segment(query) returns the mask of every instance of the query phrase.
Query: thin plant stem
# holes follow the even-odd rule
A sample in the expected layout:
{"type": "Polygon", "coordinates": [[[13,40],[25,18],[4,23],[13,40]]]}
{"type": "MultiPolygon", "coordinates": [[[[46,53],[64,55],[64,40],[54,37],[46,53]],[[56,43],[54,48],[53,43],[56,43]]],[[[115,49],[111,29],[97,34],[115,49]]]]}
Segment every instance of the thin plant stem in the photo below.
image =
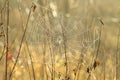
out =
{"type": "MultiPolygon", "coordinates": [[[[2,32],[4,43],[4,45],[1,57],[0,58],[0,63],[2,59],[5,55],[6,44],[5,39],[6,39],[5,36],[6,35],[5,32],[3,25],[4,27],[4,23],[2,22],[3,20],[3,11],[5,8],[3,8],[1,11],[1,22],[0,27],[2,27],[2,32]]],[[[4,7],[5,7],[6,4],[3,6],[4,7]]],[[[6,1],[4,2],[6,3],[6,1]]]]}
{"type": "Polygon", "coordinates": [[[66,80],[68,77],[68,61],[67,56],[66,43],[65,30],[64,31],[63,26],[61,22],[60,21],[62,31],[63,41],[64,50],[65,58],[66,63],[65,61],[66,71],[66,80]]]}
{"type": "Polygon", "coordinates": [[[33,76],[34,80],[36,80],[34,68],[32,57],[29,47],[27,42],[26,40],[26,44],[28,52],[30,59],[32,68],[33,76]]]}
{"type": "Polygon", "coordinates": [[[7,74],[8,70],[8,57],[7,59],[8,55],[8,46],[9,46],[8,42],[9,44],[8,39],[8,33],[9,21],[9,0],[7,0],[7,4],[6,2],[7,8],[7,23],[6,27],[7,25],[6,30],[6,56],[5,69],[5,80],[8,80],[7,74]]]}
{"type": "Polygon", "coordinates": [[[45,57],[46,55],[46,36],[44,32],[44,43],[42,47],[43,51],[43,63],[44,61],[43,70],[43,80],[45,80],[45,75],[47,78],[46,67],[46,63],[45,65],[46,61],[45,57]]]}
{"type": "Polygon", "coordinates": [[[12,74],[13,72],[19,59],[20,54],[22,46],[23,41],[25,37],[25,36],[28,26],[29,19],[32,11],[32,8],[35,6],[32,5],[30,9],[29,14],[27,20],[27,21],[24,31],[21,41],[20,46],[19,48],[17,57],[12,69],[10,74],[9,77],[11,80],[12,74]]]}
{"type": "MultiPolygon", "coordinates": [[[[51,60],[52,66],[51,64],[52,67],[51,80],[55,80],[55,71],[54,73],[55,68],[55,64],[54,61],[55,63],[54,56],[54,52],[52,44],[52,38],[53,40],[52,33],[52,29],[49,18],[48,10],[45,10],[45,19],[46,25],[48,28],[48,32],[46,32],[48,39],[48,43],[50,52],[51,60]]],[[[48,7],[48,0],[44,0],[46,1],[46,7],[48,7]]]]}
{"type": "Polygon", "coordinates": [[[117,65],[119,65],[118,61],[119,63],[119,57],[118,59],[119,55],[118,56],[119,52],[119,46],[120,34],[120,26],[119,28],[117,38],[117,43],[116,56],[116,80],[119,80],[119,74],[118,76],[119,72],[118,70],[119,66],[117,65]]]}
{"type": "MultiPolygon", "coordinates": [[[[32,59],[32,57],[28,44],[26,38],[25,41],[28,52],[28,54],[30,58],[32,68],[33,76],[34,80],[36,80],[35,74],[34,67],[32,59]]],[[[24,30],[23,22],[22,15],[20,14],[22,22],[22,29],[24,30]]],[[[20,9],[19,7],[19,11],[20,13],[20,9]]],[[[30,70],[29,73],[30,75],[30,70]]],[[[29,68],[29,65],[28,66],[29,68]]]]}
{"type": "Polygon", "coordinates": [[[90,79],[92,70],[94,67],[94,63],[95,63],[99,53],[100,45],[101,41],[101,37],[102,27],[104,24],[100,18],[99,20],[101,24],[101,26],[99,26],[99,37],[98,44],[96,52],[96,54],[93,59],[93,62],[89,69],[90,71],[88,76],[87,79],[88,80],[90,79]]]}

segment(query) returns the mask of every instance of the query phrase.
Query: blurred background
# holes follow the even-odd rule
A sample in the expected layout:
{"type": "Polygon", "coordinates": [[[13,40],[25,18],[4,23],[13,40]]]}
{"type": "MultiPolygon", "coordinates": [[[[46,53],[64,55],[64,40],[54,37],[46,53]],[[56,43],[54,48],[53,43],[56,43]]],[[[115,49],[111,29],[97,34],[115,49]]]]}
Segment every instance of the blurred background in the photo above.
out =
{"type": "MultiPolygon", "coordinates": [[[[87,75],[91,74],[91,80],[119,80],[120,73],[117,71],[120,71],[120,62],[119,43],[120,15],[120,0],[9,0],[9,26],[8,37],[9,43],[8,48],[9,46],[8,67],[8,73],[9,75],[12,69],[17,57],[16,56],[20,53],[19,59],[17,63],[16,67],[12,75],[12,80],[27,80],[25,79],[32,80],[65,80],[65,68],[64,64],[66,60],[65,54],[67,54],[68,64],[70,80],[87,80],[87,75]],[[92,73],[88,73],[86,71],[88,67],[92,64],[92,61],[97,54],[98,53],[97,59],[101,64],[94,70],[92,70],[92,73]],[[74,69],[76,69],[78,64],[83,64],[77,72],[77,77],[76,77],[74,69]],[[23,40],[21,49],[19,52],[21,42],[26,26],[27,28],[25,34],[24,40],[23,40]],[[35,5],[35,11],[32,10],[30,6],[35,5]],[[27,26],[27,18],[29,21],[27,26]],[[61,76],[59,78],[59,72],[61,76]],[[99,51],[97,53],[98,47],[99,51]],[[30,57],[30,53],[31,55],[33,57],[30,57]],[[30,17],[28,16],[30,13],[30,17]]],[[[6,37],[7,15],[8,15],[6,10],[7,8],[6,0],[0,0],[0,34],[1,32],[0,39],[0,80],[4,80],[5,67],[6,37]]]]}

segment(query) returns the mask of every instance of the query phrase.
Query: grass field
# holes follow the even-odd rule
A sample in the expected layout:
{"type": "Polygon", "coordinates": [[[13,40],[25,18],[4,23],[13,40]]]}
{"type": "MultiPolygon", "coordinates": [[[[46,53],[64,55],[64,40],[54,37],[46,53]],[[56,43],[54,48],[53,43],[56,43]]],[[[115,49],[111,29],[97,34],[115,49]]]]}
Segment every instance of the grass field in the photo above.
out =
{"type": "Polygon", "coordinates": [[[120,0],[0,0],[0,80],[120,80],[120,40],[120,0]]]}

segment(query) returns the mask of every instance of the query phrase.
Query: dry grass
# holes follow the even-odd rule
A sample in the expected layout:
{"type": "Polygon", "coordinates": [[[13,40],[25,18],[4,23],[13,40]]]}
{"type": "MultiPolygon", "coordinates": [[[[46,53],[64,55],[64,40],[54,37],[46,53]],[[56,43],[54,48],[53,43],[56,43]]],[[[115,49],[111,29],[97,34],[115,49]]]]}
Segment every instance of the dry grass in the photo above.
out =
{"type": "Polygon", "coordinates": [[[119,80],[120,59],[119,50],[119,37],[120,35],[116,33],[119,28],[119,12],[118,7],[119,1],[116,0],[117,4],[111,0],[107,2],[114,6],[110,7],[106,1],[102,2],[98,0],[94,1],[94,0],[87,1],[81,0],[82,1],[76,0],[77,1],[71,0],[65,0],[56,1],[58,0],[53,1],[49,0],[38,0],[31,2],[31,0],[27,0],[23,1],[19,0],[15,1],[5,0],[6,1],[0,0],[0,80],[119,80]],[[104,8],[103,4],[107,4],[104,8]],[[116,11],[111,11],[111,9],[114,10],[116,11]]]}

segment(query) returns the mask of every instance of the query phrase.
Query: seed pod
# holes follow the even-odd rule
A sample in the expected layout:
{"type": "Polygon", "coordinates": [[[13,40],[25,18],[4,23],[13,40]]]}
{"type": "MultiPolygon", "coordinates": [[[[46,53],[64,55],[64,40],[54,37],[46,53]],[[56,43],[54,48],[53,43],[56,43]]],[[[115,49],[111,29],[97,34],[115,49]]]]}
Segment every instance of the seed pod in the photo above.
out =
{"type": "Polygon", "coordinates": [[[60,80],[61,77],[61,73],[59,71],[58,76],[60,80]]]}
{"type": "Polygon", "coordinates": [[[76,76],[77,69],[73,69],[74,75],[76,76]]]}
{"type": "Polygon", "coordinates": [[[0,25],[1,26],[4,24],[1,22],[0,25]]]}
{"type": "Polygon", "coordinates": [[[32,5],[33,9],[33,13],[34,12],[37,6],[33,3],[33,7],[32,5]]]}
{"type": "Polygon", "coordinates": [[[90,68],[88,66],[87,71],[87,73],[90,73],[90,68]]]}
{"type": "Polygon", "coordinates": [[[95,68],[101,63],[97,60],[96,59],[93,65],[94,71],[95,69],[95,68]]]}
{"type": "Polygon", "coordinates": [[[65,67],[67,64],[67,62],[65,62],[64,65],[65,67]]]}

